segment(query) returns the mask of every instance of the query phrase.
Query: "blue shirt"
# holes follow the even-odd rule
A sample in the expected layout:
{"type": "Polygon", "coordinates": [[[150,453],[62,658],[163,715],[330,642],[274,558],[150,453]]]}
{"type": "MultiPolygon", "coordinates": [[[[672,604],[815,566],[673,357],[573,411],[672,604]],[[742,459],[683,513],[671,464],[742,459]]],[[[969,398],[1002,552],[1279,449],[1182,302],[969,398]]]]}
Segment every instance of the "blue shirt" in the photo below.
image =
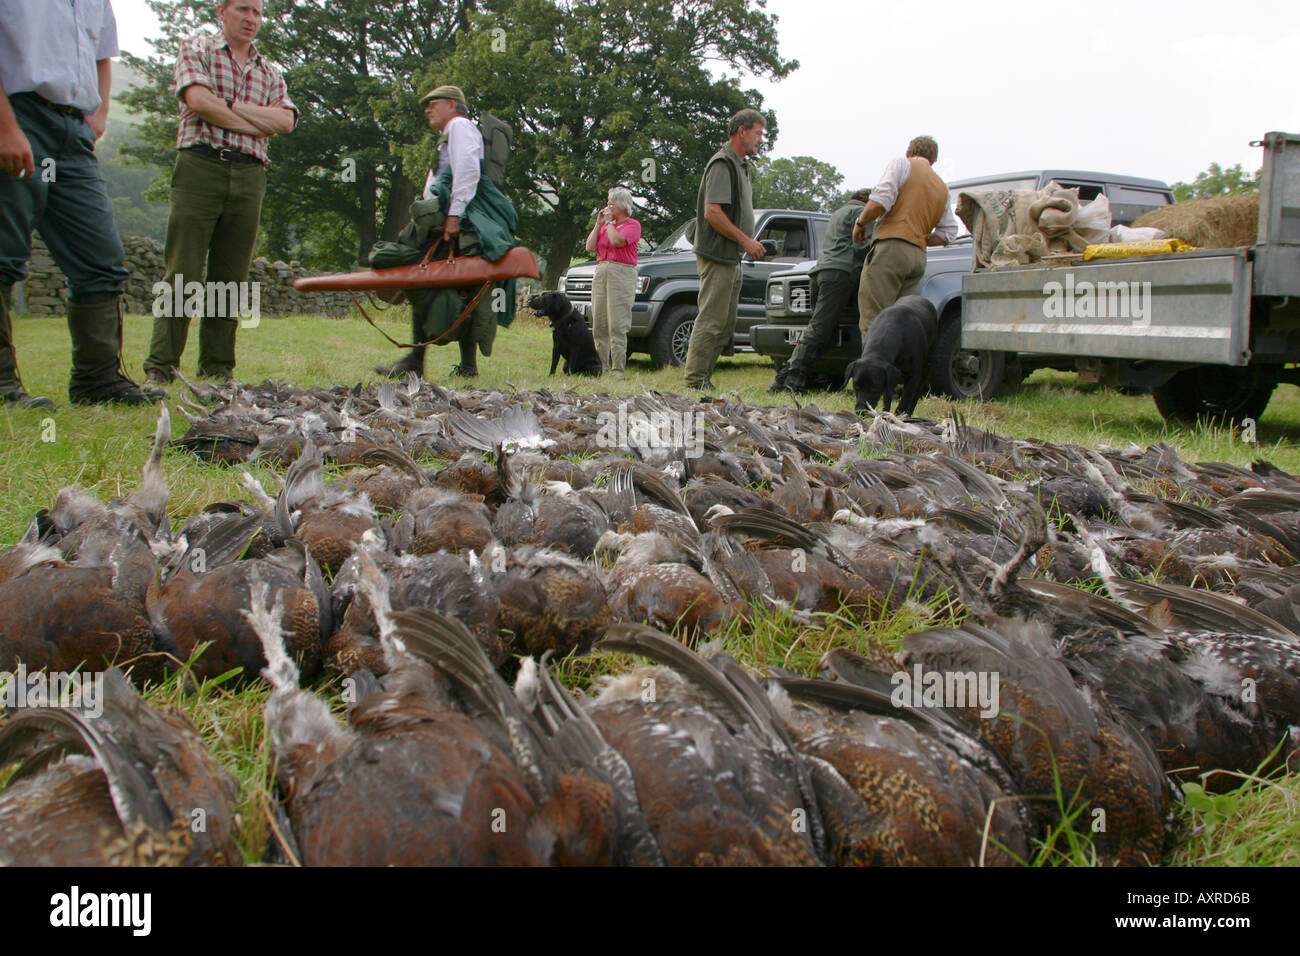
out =
{"type": "Polygon", "coordinates": [[[101,106],[97,62],[117,56],[119,52],[115,17],[109,0],[0,0],[0,80],[7,94],[34,92],[57,104],[70,105],[88,114],[101,106]]]}

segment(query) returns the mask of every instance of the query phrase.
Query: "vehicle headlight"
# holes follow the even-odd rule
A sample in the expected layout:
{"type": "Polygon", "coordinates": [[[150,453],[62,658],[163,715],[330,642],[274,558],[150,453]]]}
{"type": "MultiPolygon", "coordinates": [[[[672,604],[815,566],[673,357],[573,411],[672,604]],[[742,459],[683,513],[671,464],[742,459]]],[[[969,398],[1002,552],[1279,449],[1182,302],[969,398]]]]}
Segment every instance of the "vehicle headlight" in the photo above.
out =
{"type": "Polygon", "coordinates": [[[567,275],[562,275],[558,283],[558,291],[562,293],[566,291],[567,275]]]}
{"type": "Polygon", "coordinates": [[[647,275],[639,275],[637,279],[635,292],[639,295],[646,292],[650,283],[650,277],[647,275]]]}
{"type": "Polygon", "coordinates": [[[774,283],[769,285],[768,290],[768,305],[775,306],[780,306],[784,304],[785,296],[784,285],[779,283],[774,283]]]}

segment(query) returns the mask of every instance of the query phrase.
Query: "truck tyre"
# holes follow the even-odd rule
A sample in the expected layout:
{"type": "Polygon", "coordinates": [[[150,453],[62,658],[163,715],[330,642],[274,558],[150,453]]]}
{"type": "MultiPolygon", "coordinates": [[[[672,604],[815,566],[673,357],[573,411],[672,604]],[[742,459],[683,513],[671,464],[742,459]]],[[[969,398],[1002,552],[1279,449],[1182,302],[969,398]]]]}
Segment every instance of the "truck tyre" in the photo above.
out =
{"type": "Polygon", "coordinates": [[[1004,352],[984,350],[975,351],[962,349],[960,345],[961,328],[960,312],[951,313],[941,322],[936,343],[931,357],[930,378],[932,390],[957,399],[990,400],[997,395],[1003,384],[1006,357],[1004,352]]]}
{"type": "Polygon", "coordinates": [[[647,349],[654,368],[658,369],[667,365],[678,366],[684,365],[698,309],[695,304],[682,304],[666,310],[660,317],[647,339],[647,349]]]}
{"type": "Polygon", "coordinates": [[[1199,421],[1215,423],[1241,423],[1246,419],[1258,419],[1266,408],[1278,381],[1276,371],[1266,366],[1203,366],[1179,371],[1166,383],[1152,390],[1157,409],[1168,422],[1191,425],[1199,421]]]}

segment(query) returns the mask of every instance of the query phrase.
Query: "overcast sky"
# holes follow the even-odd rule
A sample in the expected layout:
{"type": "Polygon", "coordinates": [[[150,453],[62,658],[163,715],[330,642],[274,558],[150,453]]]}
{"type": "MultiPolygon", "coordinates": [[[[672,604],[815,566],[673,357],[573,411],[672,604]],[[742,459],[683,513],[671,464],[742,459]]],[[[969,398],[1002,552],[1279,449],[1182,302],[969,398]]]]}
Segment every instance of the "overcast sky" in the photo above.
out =
{"type": "MultiPolygon", "coordinates": [[[[929,0],[925,2],[865,3],[860,0],[768,0],[767,10],[777,15],[781,55],[802,65],[780,84],[744,78],[744,86],[759,88],[780,126],[771,156],[810,155],[834,165],[846,175],[845,188],[873,186],[884,165],[920,132],[935,136],[940,147],[939,171],[947,180],[1044,167],[1090,169],[1187,182],[1212,162],[1257,169],[1262,151],[1247,145],[1269,130],[1300,130],[1300,94],[1293,67],[1300,45],[1300,6],[1292,0],[1184,0],[1178,3],[1108,0],[1052,5],[1026,0],[929,0]]],[[[144,37],[157,34],[156,22],[143,0],[113,0],[122,47],[140,55],[150,51],[144,37]]]]}

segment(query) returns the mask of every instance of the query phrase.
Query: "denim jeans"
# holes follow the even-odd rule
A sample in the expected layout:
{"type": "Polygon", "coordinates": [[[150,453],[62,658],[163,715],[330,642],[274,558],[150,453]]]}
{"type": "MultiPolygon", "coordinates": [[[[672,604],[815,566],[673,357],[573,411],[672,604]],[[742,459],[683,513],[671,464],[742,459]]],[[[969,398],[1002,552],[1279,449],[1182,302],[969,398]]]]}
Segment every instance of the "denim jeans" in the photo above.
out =
{"type": "Polygon", "coordinates": [[[6,286],[26,278],[33,228],[39,229],[56,264],[67,277],[71,301],[82,305],[106,302],[121,293],[129,273],[123,264],[124,251],[108,194],[94,151],[94,135],[90,124],[83,118],[57,112],[40,103],[33,95],[19,93],[8,97],[13,111],[32,148],[36,175],[22,178],[0,171],[0,285],[6,286]]]}

